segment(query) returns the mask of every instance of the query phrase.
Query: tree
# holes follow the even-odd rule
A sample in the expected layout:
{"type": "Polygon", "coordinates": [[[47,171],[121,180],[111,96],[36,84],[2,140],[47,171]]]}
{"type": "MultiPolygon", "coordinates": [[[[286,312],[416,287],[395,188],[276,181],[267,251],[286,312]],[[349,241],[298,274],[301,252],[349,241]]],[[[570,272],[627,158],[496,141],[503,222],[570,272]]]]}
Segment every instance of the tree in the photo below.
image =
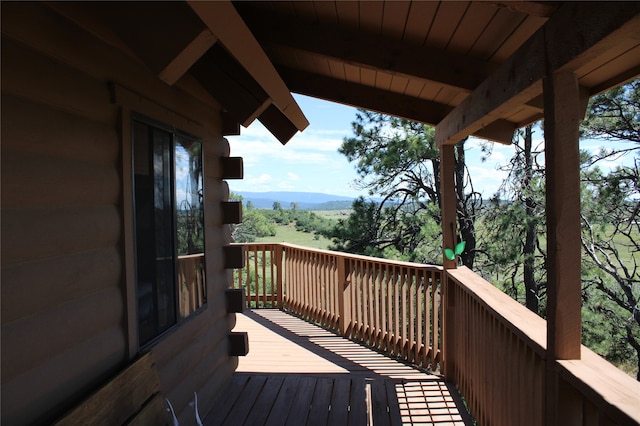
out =
{"type": "MultiPolygon", "coordinates": [[[[423,223],[441,223],[440,208],[441,201],[440,188],[440,155],[435,143],[435,128],[415,122],[359,109],[351,128],[356,136],[344,140],[339,152],[345,155],[350,162],[355,162],[359,178],[358,185],[373,195],[380,194],[383,198],[381,203],[365,205],[363,201],[353,205],[359,209],[358,214],[368,214],[375,220],[357,234],[355,230],[364,225],[357,216],[341,222],[341,226],[356,226],[353,230],[336,230],[335,242],[337,247],[348,248],[380,252],[393,247],[400,257],[433,263],[441,261],[440,238],[440,226],[436,235],[424,233],[434,231],[434,226],[423,227],[423,223]],[[433,253],[433,250],[419,250],[424,245],[438,246],[437,255],[431,258],[416,258],[418,254],[433,253]],[[354,236],[357,240],[344,240],[354,236]]],[[[463,141],[455,147],[456,168],[456,192],[458,196],[458,219],[461,236],[467,247],[462,255],[463,264],[473,266],[476,244],[474,222],[475,212],[481,203],[479,195],[472,190],[466,169],[463,141]]]]}
{"type": "Polygon", "coordinates": [[[543,246],[545,228],[544,223],[545,194],[544,189],[544,166],[538,162],[538,157],[545,151],[533,145],[533,124],[518,132],[513,144],[515,152],[509,163],[503,169],[507,171],[508,175],[491,201],[483,222],[485,231],[483,252],[486,256],[480,266],[481,272],[487,277],[491,276],[507,293],[517,300],[524,294],[524,302],[528,309],[538,314],[542,313],[540,304],[546,284],[546,252],[543,246]],[[524,291],[520,290],[524,284],[524,291]]]}
{"type": "MultiPolygon", "coordinates": [[[[630,358],[629,349],[634,349],[638,371],[636,379],[640,380],[640,272],[639,268],[640,254],[640,161],[637,157],[633,167],[620,167],[606,175],[596,167],[583,174],[584,193],[582,215],[582,245],[587,258],[584,260],[583,277],[585,300],[590,308],[600,314],[601,320],[610,324],[607,330],[609,346],[603,349],[608,358],[618,358],[618,361],[630,358]],[[626,351],[618,345],[617,341],[626,341],[630,347],[626,351]],[[599,291],[598,296],[589,290],[592,286],[599,291]],[[604,301],[600,295],[607,296],[604,301]]],[[[595,335],[595,342],[604,340],[602,336],[595,335]]]]}
{"type": "Polygon", "coordinates": [[[590,311],[587,319],[605,324],[608,336],[594,335],[594,331],[585,326],[587,338],[599,345],[605,339],[608,347],[601,347],[599,352],[615,362],[635,358],[636,368],[636,378],[640,381],[640,271],[638,267],[640,258],[640,78],[591,99],[582,128],[582,136],[625,143],[620,148],[603,148],[599,153],[584,157],[582,179],[583,186],[582,209],[582,244],[585,255],[583,262],[583,289],[585,304],[590,311]],[[607,173],[599,166],[604,159],[619,158],[634,155],[632,165],[620,166],[607,173]]]}

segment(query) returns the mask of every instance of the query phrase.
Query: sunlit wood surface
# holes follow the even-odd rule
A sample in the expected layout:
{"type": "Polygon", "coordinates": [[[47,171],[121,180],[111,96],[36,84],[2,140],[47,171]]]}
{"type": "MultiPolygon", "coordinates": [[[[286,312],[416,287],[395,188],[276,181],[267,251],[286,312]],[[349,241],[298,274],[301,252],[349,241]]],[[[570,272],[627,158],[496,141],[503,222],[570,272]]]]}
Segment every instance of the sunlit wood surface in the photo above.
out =
{"type": "Polygon", "coordinates": [[[205,420],[205,425],[385,425],[461,425],[470,424],[454,387],[445,383],[439,376],[428,374],[389,358],[281,311],[280,310],[250,310],[238,316],[235,331],[247,331],[249,335],[249,354],[239,360],[238,368],[230,386],[218,400],[205,420]]]}

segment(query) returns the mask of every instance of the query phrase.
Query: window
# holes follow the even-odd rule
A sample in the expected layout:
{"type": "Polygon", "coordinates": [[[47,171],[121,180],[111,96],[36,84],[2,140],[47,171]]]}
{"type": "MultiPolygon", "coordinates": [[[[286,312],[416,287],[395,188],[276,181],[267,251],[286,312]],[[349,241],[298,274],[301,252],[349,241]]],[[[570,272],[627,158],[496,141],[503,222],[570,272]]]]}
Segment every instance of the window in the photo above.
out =
{"type": "Polygon", "coordinates": [[[138,310],[138,332],[140,345],[144,345],[201,307],[206,303],[206,292],[204,262],[204,230],[202,142],[198,139],[137,117],[133,122],[133,143],[136,263],[136,286],[138,310]]]}

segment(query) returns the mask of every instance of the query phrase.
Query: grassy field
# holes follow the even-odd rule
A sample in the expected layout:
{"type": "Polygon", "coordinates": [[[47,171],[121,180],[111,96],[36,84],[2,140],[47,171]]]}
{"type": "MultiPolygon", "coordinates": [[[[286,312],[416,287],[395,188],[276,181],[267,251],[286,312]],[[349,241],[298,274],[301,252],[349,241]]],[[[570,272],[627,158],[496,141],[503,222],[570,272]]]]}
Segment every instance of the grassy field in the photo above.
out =
{"type": "MultiPolygon", "coordinates": [[[[328,249],[332,242],[328,239],[322,236],[296,230],[294,223],[287,225],[276,225],[276,235],[271,237],[265,237],[257,238],[255,242],[284,242],[312,248],[324,249],[328,249]]],[[[352,211],[348,210],[314,210],[313,213],[336,222],[340,219],[347,219],[352,211]]]]}
{"type": "Polygon", "coordinates": [[[331,243],[331,240],[318,235],[297,231],[294,224],[290,224],[285,226],[279,225],[276,228],[276,235],[272,237],[267,237],[257,238],[255,242],[284,242],[312,248],[327,249],[331,243]]]}

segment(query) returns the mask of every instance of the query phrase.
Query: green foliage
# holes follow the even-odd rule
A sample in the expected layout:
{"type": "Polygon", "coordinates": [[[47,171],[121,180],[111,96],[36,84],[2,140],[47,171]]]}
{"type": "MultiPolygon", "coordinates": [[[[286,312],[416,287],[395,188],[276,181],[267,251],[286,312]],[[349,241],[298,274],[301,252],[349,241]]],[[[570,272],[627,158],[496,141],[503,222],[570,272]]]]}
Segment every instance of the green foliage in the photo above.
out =
{"type": "Polygon", "coordinates": [[[629,371],[635,371],[637,379],[640,379],[640,154],[640,78],[591,99],[586,117],[581,128],[583,136],[622,141],[627,145],[620,149],[603,148],[596,154],[582,153],[582,238],[583,254],[582,274],[584,309],[584,342],[613,363],[624,364],[629,371]],[[599,167],[601,160],[634,155],[633,165],[621,166],[607,173],[599,167]]]}
{"type": "MultiPolygon", "coordinates": [[[[367,203],[363,200],[356,200],[352,207],[353,212],[348,220],[341,220],[333,232],[334,248],[346,251],[377,256],[390,256],[394,258],[422,262],[441,262],[440,229],[431,225],[441,223],[440,208],[440,155],[435,143],[435,128],[421,124],[359,109],[351,128],[355,136],[344,140],[339,151],[356,164],[356,169],[360,176],[359,186],[368,190],[370,195],[379,194],[384,198],[380,204],[367,203]]],[[[456,193],[461,204],[458,215],[462,237],[467,243],[466,249],[462,255],[463,263],[471,267],[475,253],[475,233],[473,226],[474,204],[480,200],[473,194],[465,194],[465,186],[470,182],[465,172],[463,143],[456,146],[456,193]]]]}
{"type": "Polygon", "coordinates": [[[609,140],[620,140],[640,144],[640,78],[594,97],[590,100],[586,115],[581,127],[581,135],[586,138],[601,138],[609,140]]]}

